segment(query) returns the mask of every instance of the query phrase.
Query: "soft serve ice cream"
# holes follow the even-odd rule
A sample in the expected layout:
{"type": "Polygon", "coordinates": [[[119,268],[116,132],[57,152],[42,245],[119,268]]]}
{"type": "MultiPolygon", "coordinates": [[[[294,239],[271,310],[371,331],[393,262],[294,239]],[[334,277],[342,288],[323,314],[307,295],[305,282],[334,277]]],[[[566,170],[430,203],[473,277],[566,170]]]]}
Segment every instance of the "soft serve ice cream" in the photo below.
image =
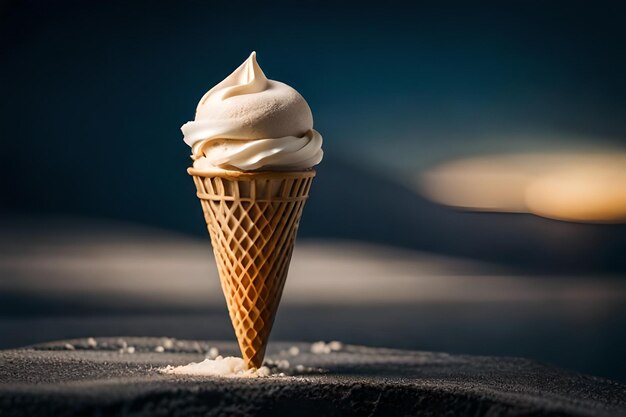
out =
{"type": "Polygon", "coordinates": [[[310,169],[319,163],[323,156],[321,135],[313,128],[313,117],[307,102],[295,89],[283,83],[267,79],[256,60],[254,51],[247,60],[229,76],[206,93],[200,101],[197,107],[195,120],[184,124],[181,129],[186,143],[191,146],[194,169],[205,172],[222,171],[296,171],[310,169]]]}

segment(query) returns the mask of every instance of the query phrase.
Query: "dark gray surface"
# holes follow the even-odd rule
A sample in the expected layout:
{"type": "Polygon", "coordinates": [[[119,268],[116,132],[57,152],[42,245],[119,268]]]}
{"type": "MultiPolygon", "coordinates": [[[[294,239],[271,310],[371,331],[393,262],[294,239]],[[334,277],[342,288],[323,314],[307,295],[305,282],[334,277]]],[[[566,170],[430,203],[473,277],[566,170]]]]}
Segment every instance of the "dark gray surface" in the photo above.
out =
{"type": "Polygon", "coordinates": [[[154,352],[155,346],[164,345],[163,338],[100,338],[96,348],[89,346],[86,339],[57,342],[21,349],[0,351],[0,416],[43,416],[174,415],[178,416],[213,415],[382,415],[416,415],[427,416],[460,415],[474,416],[535,415],[609,416],[626,415],[626,386],[604,379],[567,372],[523,359],[448,355],[444,353],[416,352],[346,345],[341,351],[319,355],[311,353],[309,344],[296,344],[301,350],[296,357],[286,351],[293,343],[271,343],[268,350],[268,359],[288,359],[292,375],[251,380],[163,375],[157,371],[160,367],[202,360],[210,346],[216,346],[223,355],[237,354],[234,344],[223,342],[174,341],[173,346],[162,353],[154,352]],[[124,343],[135,348],[135,353],[119,353],[124,343]],[[295,365],[324,369],[294,372],[295,365]]]}

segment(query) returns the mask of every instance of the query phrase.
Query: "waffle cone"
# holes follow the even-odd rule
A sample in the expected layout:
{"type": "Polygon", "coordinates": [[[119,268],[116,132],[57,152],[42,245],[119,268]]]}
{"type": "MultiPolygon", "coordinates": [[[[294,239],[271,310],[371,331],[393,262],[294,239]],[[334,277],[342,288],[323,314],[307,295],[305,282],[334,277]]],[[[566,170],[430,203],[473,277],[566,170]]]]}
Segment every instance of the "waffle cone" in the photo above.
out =
{"type": "Polygon", "coordinates": [[[287,275],[300,218],[315,172],[311,170],[299,172],[268,172],[248,173],[236,172],[214,173],[202,173],[191,168],[187,171],[193,178],[202,207],[210,236],[222,287],[232,322],[243,358],[248,368],[259,368],[262,364],[267,344],[287,275]]]}

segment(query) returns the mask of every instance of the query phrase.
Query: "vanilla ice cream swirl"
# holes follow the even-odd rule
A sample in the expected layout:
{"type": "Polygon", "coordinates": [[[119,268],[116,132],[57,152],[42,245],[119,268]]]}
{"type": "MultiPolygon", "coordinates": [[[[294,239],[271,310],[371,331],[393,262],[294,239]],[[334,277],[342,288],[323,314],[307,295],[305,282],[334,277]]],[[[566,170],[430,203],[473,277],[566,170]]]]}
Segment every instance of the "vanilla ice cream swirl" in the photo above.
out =
{"type": "Polygon", "coordinates": [[[317,165],[323,158],[322,137],[313,127],[313,117],[307,102],[296,90],[283,83],[267,79],[256,60],[254,51],[247,60],[229,76],[206,93],[197,106],[195,120],[184,124],[181,129],[184,135],[184,140],[192,149],[194,168],[203,171],[237,170],[242,171],[275,170],[305,170],[317,165]]]}

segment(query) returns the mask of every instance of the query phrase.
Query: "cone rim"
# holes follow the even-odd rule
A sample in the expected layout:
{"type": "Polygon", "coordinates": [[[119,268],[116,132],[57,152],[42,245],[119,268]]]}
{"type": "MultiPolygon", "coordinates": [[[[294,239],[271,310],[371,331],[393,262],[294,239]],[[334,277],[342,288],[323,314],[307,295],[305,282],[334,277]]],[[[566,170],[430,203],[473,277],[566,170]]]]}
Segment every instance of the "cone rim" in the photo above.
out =
{"type": "Polygon", "coordinates": [[[316,170],[312,168],[306,170],[294,171],[234,171],[212,172],[202,171],[191,167],[187,169],[187,173],[192,176],[210,178],[218,177],[228,179],[243,179],[250,178],[248,179],[266,178],[270,179],[289,178],[299,178],[314,177],[316,174],[316,170]]]}

